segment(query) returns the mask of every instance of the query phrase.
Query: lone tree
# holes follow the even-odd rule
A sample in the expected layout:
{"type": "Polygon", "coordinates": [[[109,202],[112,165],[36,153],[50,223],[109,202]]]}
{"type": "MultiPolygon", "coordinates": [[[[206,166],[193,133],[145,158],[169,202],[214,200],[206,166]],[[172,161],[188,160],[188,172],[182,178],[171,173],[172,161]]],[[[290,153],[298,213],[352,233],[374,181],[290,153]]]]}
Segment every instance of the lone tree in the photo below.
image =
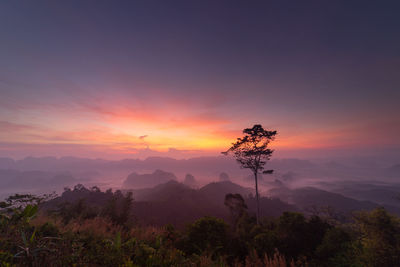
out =
{"type": "Polygon", "coordinates": [[[260,125],[256,124],[251,128],[247,128],[243,130],[244,137],[240,138],[237,138],[237,142],[233,143],[231,148],[221,154],[227,155],[230,153],[232,153],[241,166],[241,168],[245,168],[249,169],[253,172],[255,180],[255,184],[257,205],[257,224],[259,224],[260,209],[259,206],[258,179],[258,174],[264,173],[265,174],[272,174],[274,170],[264,170],[264,166],[271,156],[274,151],[268,148],[269,143],[274,140],[275,136],[278,133],[275,131],[270,131],[266,130],[260,125]]]}

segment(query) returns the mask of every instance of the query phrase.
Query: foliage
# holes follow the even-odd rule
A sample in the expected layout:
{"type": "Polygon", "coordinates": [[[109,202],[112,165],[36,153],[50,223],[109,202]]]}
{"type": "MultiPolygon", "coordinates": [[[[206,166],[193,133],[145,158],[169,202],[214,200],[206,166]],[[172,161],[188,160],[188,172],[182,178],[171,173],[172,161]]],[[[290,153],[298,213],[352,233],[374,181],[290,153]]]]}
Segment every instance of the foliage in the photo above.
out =
{"type": "Polygon", "coordinates": [[[99,188],[93,186],[90,190],[81,185],[75,186],[73,191],[66,188],[64,194],[71,197],[76,193],[77,198],[73,201],[63,202],[58,204],[57,207],[50,210],[51,214],[61,218],[63,223],[66,224],[73,220],[86,220],[95,218],[100,216],[109,219],[113,224],[125,227],[132,222],[131,214],[130,213],[133,201],[132,192],[129,192],[124,195],[119,189],[113,193],[110,189],[105,192],[101,192],[99,188]],[[98,205],[94,205],[87,203],[94,199],[97,200],[102,200],[98,205]],[[87,197],[82,197],[82,195],[87,197]]]}
{"type": "MultiPolygon", "coordinates": [[[[108,204],[104,210],[99,209],[94,217],[85,215],[90,208],[88,203],[71,203],[69,209],[47,215],[40,212],[41,203],[40,198],[31,198],[30,204],[18,205],[6,205],[2,204],[0,231],[0,266],[275,266],[399,266],[400,236],[400,225],[399,218],[389,214],[381,208],[368,212],[361,212],[356,215],[352,224],[342,225],[330,222],[317,216],[306,216],[301,213],[287,212],[276,218],[265,218],[257,224],[255,218],[247,213],[246,204],[240,195],[230,194],[226,196],[225,203],[232,213],[234,219],[231,226],[220,218],[204,217],[188,225],[183,229],[175,229],[171,224],[163,227],[142,226],[136,225],[130,220],[132,214],[122,215],[133,201],[131,195],[108,192],[108,204]],[[117,211],[115,214],[109,212],[110,207],[116,207],[117,211]]],[[[13,196],[13,201],[21,197],[13,196]]]]}
{"type": "Polygon", "coordinates": [[[128,192],[125,197],[119,190],[115,192],[102,212],[104,216],[108,217],[114,223],[118,225],[122,225],[125,226],[128,222],[130,215],[130,211],[133,203],[132,192],[128,192]]]}
{"type": "Polygon", "coordinates": [[[384,208],[378,208],[369,213],[367,212],[361,212],[356,215],[357,229],[359,232],[359,240],[360,244],[358,252],[358,257],[361,263],[365,266],[400,266],[400,219],[387,213],[384,208]]]}
{"type": "Polygon", "coordinates": [[[277,132],[265,130],[261,125],[255,125],[251,128],[247,128],[243,130],[244,137],[238,138],[236,142],[231,145],[233,146],[225,152],[221,152],[224,154],[233,153],[236,160],[240,163],[241,167],[250,169],[254,173],[258,173],[264,170],[264,166],[267,160],[269,160],[273,152],[274,151],[268,148],[269,143],[274,139],[277,132]]]}
{"type": "Polygon", "coordinates": [[[226,248],[226,244],[228,244],[228,232],[229,226],[221,219],[216,218],[212,217],[205,217],[198,220],[192,224],[188,226],[186,233],[186,237],[183,243],[182,249],[189,254],[197,254],[199,255],[203,252],[205,252],[211,256],[220,255],[226,248]]]}

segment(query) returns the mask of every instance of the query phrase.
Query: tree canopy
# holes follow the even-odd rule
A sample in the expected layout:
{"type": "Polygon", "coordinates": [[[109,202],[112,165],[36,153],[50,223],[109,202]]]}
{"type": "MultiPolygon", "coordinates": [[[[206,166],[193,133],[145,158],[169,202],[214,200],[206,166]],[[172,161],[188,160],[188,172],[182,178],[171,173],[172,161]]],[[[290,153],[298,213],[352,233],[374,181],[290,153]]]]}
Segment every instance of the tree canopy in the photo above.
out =
{"type": "MultiPolygon", "coordinates": [[[[251,128],[247,128],[243,130],[244,137],[238,138],[227,151],[221,153],[225,155],[233,153],[235,158],[240,164],[242,168],[250,169],[254,173],[258,173],[264,170],[264,166],[269,159],[272,155],[273,151],[272,149],[268,148],[269,143],[274,140],[277,133],[277,131],[271,131],[265,130],[261,125],[257,124],[251,128]]],[[[272,173],[268,169],[265,173],[272,173]]]]}

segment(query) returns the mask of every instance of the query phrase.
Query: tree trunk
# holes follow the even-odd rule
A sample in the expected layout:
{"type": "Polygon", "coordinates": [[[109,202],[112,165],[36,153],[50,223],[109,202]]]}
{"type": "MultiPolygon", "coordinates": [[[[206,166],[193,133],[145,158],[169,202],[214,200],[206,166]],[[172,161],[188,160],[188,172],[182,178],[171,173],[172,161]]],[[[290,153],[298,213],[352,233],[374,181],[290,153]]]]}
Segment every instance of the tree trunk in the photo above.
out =
{"type": "Polygon", "coordinates": [[[255,178],[255,182],[256,194],[257,207],[257,211],[256,215],[257,225],[259,225],[259,220],[260,212],[259,201],[258,184],[258,176],[256,171],[254,174],[255,178]]]}

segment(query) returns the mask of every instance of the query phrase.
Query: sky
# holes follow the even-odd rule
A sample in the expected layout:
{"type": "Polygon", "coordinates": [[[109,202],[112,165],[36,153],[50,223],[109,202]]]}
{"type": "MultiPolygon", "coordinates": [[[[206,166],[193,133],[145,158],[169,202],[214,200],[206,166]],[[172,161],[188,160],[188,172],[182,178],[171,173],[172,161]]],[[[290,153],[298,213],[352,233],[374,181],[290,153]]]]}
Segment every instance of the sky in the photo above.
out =
{"type": "Polygon", "coordinates": [[[266,129],[279,131],[272,145],[278,155],[295,156],[310,154],[322,155],[336,151],[351,151],[359,153],[400,149],[400,119],[400,30],[399,1],[159,1],[33,1],[0,1],[0,155],[18,158],[29,156],[81,156],[97,158],[140,158],[157,155],[181,158],[205,155],[218,155],[240,136],[243,129],[261,123],[266,129]]]}

